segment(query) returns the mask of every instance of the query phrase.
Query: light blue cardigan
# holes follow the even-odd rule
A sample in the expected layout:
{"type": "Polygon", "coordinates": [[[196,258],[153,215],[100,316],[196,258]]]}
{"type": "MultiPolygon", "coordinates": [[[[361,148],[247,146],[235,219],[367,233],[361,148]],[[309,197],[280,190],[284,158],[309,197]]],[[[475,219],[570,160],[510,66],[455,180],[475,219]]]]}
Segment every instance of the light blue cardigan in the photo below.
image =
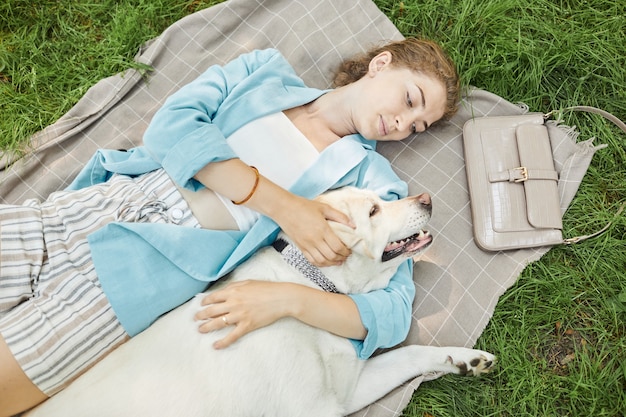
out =
{"type": "MultiPolygon", "coordinates": [[[[257,118],[307,103],[326,92],[307,87],[277,50],[269,49],[245,54],[224,66],[214,66],[170,97],[154,117],[144,136],[144,146],[125,151],[99,150],[68,188],[77,189],[105,181],[114,173],[137,175],[163,167],[176,183],[195,191],[203,186],[192,177],[208,163],[237,157],[224,139],[243,125],[257,118]]],[[[219,231],[181,227],[173,225],[141,223],[112,223],[88,237],[95,267],[103,288],[125,330],[132,336],[144,330],[162,314],[181,304],[233,269],[261,247],[272,243],[278,232],[278,225],[263,215],[249,232],[219,231]]],[[[312,198],[330,189],[348,185],[371,189],[387,200],[407,196],[407,186],[393,171],[388,161],[374,150],[374,143],[358,135],[350,135],[336,142],[323,151],[315,164],[298,179],[289,191],[308,198],[312,198]]],[[[364,341],[352,341],[360,358],[368,358],[377,348],[394,346],[405,339],[410,325],[412,304],[415,292],[412,276],[412,264],[408,260],[400,268],[387,288],[365,294],[352,295],[368,333],[364,341]]]]}

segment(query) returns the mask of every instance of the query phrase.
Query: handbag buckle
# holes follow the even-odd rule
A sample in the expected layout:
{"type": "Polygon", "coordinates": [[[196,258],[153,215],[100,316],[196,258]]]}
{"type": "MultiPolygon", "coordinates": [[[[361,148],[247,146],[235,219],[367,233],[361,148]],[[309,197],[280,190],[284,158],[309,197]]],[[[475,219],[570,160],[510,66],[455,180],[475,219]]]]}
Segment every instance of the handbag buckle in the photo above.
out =
{"type": "Polygon", "coordinates": [[[524,166],[523,166],[515,168],[511,170],[520,173],[515,177],[514,182],[516,183],[523,182],[527,180],[528,180],[528,171],[526,167],[524,166]]]}

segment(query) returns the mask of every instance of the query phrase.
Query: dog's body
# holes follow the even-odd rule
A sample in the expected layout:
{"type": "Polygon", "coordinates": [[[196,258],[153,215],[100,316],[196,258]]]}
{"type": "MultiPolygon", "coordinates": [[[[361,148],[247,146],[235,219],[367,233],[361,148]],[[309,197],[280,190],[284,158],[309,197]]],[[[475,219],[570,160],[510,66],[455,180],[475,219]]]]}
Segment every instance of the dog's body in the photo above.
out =
{"type": "MultiPolygon", "coordinates": [[[[496,358],[485,352],[462,348],[409,346],[393,350],[365,361],[359,360],[350,341],[286,317],[271,325],[249,333],[227,349],[215,350],[211,345],[230,331],[230,327],[208,334],[199,334],[193,315],[201,308],[199,296],[160,319],[151,327],[115,351],[66,389],[31,412],[28,416],[62,417],[185,416],[273,416],[342,416],[360,409],[414,376],[433,371],[478,374],[489,370],[496,358]]],[[[432,238],[421,230],[430,218],[430,200],[421,195],[391,203],[382,202],[374,193],[352,189],[345,189],[323,196],[325,201],[348,214],[357,225],[356,230],[337,224],[334,231],[352,248],[352,254],[341,267],[330,267],[321,269],[342,293],[357,293],[385,287],[400,263],[429,245],[432,238]],[[380,257],[391,259],[383,262],[380,257]]],[[[287,263],[279,252],[270,247],[261,250],[229,276],[228,281],[255,279],[290,281],[306,285],[316,286],[287,263]]],[[[226,283],[211,286],[211,291],[226,283]]]]}

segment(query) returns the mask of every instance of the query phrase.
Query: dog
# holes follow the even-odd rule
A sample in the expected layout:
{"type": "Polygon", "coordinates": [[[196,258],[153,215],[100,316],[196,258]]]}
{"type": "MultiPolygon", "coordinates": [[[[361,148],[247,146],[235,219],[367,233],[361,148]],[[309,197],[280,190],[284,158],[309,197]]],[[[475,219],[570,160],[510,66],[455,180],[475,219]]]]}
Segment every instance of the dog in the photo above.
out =
{"type": "MultiPolygon", "coordinates": [[[[216,351],[211,345],[229,331],[229,327],[202,335],[192,317],[200,308],[202,293],[158,320],[149,328],[110,354],[68,387],[27,414],[31,417],[68,417],[181,416],[185,417],[218,416],[321,417],[344,416],[361,409],[416,375],[435,372],[477,375],[491,370],[496,359],[492,354],[478,350],[456,347],[407,346],[391,350],[366,360],[359,360],[349,340],[310,326],[291,318],[283,318],[273,324],[249,333],[227,348],[216,351]]],[[[341,293],[361,293],[385,287],[401,263],[418,255],[429,247],[433,239],[430,233],[423,230],[430,219],[432,207],[429,194],[423,194],[391,202],[384,201],[371,191],[347,187],[323,194],[319,199],[346,213],[353,221],[355,228],[332,222],[333,230],[353,252],[342,265],[320,268],[322,276],[341,293]]],[[[304,276],[285,255],[285,249],[298,253],[285,234],[280,234],[276,244],[262,249],[207,291],[212,291],[230,282],[259,277],[274,281],[289,281],[312,286],[321,285],[304,276]]]]}

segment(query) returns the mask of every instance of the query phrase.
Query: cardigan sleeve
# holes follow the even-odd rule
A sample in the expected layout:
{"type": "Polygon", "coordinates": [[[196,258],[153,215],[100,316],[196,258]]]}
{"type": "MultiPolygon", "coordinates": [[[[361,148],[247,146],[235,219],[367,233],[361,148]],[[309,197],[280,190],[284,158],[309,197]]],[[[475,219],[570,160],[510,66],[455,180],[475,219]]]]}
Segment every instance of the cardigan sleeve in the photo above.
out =
{"type": "Polygon", "coordinates": [[[230,96],[240,97],[261,83],[271,79],[298,79],[291,67],[278,51],[274,49],[258,50],[242,55],[223,66],[215,65],[209,68],[195,80],[185,86],[169,97],[153,118],[144,135],[144,145],[149,153],[168,173],[176,183],[186,188],[194,190],[203,187],[192,178],[201,169],[209,163],[238,157],[226,142],[225,134],[214,121],[221,111],[228,111],[230,96]]]}
{"type": "Polygon", "coordinates": [[[413,265],[412,260],[408,260],[402,264],[386,288],[363,294],[354,294],[350,295],[357,306],[363,324],[367,330],[367,337],[363,340],[351,340],[360,359],[368,359],[377,349],[393,347],[406,339],[412,321],[412,304],[415,294],[415,288],[412,278],[413,265]]]}

